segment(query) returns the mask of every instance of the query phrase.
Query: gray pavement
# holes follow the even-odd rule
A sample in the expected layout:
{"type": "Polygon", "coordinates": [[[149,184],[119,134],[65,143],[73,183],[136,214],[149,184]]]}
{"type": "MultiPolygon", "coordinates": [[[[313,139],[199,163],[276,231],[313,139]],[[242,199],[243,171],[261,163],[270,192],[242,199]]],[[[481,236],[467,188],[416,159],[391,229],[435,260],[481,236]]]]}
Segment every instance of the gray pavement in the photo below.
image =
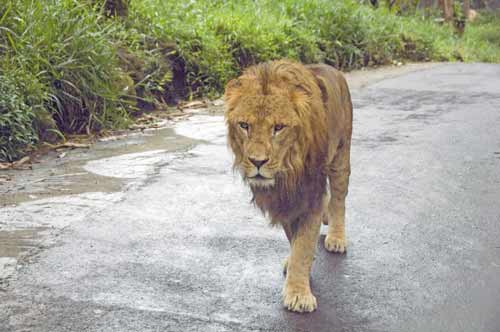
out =
{"type": "MultiPolygon", "coordinates": [[[[329,254],[320,240],[311,278],[319,309],[311,314],[289,313],[282,306],[280,297],[283,280],[280,266],[288,251],[287,239],[280,229],[269,227],[263,216],[251,205],[248,191],[231,169],[231,158],[226,145],[222,115],[198,115],[171,128],[150,133],[156,143],[145,150],[128,148],[143,145],[145,137],[135,137],[122,141],[116,153],[85,156],[74,152],[72,174],[91,189],[56,195],[25,195],[17,204],[8,193],[2,194],[6,202],[0,210],[0,331],[6,331],[446,331],[500,331],[500,65],[472,64],[446,64],[393,77],[353,90],[354,126],[352,149],[352,172],[346,222],[349,245],[347,255],[329,254]],[[81,172],[91,177],[79,178],[81,172]]],[[[61,161],[48,161],[44,167],[57,168],[61,161]]],[[[33,175],[22,173],[14,181],[33,175]]]]}

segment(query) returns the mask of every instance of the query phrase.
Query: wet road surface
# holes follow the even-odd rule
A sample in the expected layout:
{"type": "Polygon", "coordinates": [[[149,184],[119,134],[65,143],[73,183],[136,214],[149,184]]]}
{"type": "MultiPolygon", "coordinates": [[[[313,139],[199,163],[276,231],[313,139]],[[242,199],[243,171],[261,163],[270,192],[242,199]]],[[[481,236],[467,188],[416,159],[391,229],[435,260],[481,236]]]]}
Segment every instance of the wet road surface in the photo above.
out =
{"type": "Polygon", "coordinates": [[[165,136],[147,151],[129,151],[82,160],[72,172],[85,172],[92,176],[92,191],[82,190],[69,195],[27,200],[0,208],[0,331],[431,331],[500,331],[500,65],[446,64],[394,77],[352,91],[355,109],[352,151],[352,172],[346,222],[349,246],[347,255],[327,254],[320,240],[311,278],[319,307],[315,313],[304,315],[287,312],[281,305],[281,264],[288,251],[287,239],[280,229],[270,228],[262,215],[251,205],[248,191],[232,171],[222,116],[199,115],[175,125],[175,132],[165,136]],[[183,141],[182,148],[167,148],[171,136],[183,141]],[[119,182],[106,190],[99,190],[99,181],[119,182]],[[17,231],[16,243],[8,243],[17,231]]]}

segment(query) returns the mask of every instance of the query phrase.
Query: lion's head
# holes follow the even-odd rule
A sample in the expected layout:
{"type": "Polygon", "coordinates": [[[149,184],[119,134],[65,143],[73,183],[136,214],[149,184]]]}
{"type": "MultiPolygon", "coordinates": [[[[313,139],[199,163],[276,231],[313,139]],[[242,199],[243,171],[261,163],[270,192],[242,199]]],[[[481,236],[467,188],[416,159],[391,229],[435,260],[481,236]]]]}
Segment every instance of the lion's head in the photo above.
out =
{"type": "Polygon", "coordinates": [[[293,189],[308,170],[318,170],[315,164],[321,160],[327,138],[326,121],[322,100],[321,83],[307,68],[300,64],[288,61],[277,61],[258,65],[248,69],[238,78],[229,82],[226,87],[225,96],[226,109],[225,116],[228,129],[228,142],[235,156],[234,166],[253,189],[268,189],[280,185],[289,190],[293,189]]]}

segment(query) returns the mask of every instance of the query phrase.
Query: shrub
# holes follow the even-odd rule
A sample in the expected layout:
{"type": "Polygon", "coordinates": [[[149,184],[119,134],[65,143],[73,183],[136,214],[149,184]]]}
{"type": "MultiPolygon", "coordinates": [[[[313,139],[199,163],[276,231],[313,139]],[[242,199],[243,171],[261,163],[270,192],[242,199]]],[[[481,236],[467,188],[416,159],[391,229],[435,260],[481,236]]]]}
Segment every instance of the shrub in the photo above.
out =
{"type": "Polygon", "coordinates": [[[494,62],[499,63],[500,61],[500,9],[499,11],[487,12],[480,12],[478,16],[478,20],[466,26],[465,33],[461,42],[461,46],[464,51],[466,61],[494,62]]]}
{"type": "Polygon", "coordinates": [[[88,5],[71,0],[48,0],[43,2],[26,0],[9,0],[10,12],[5,15],[1,39],[13,63],[20,71],[33,75],[48,88],[48,99],[45,104],[52,114],[60,130],[67,133],[80,133],[123,124],[127,117],[126,105],[121,102],[120,97],[123,93],[122,74],[117,64],[116,50],[110,41],[113,26],[112,21],[106,21],[97,13],[89,9],[88,5]]]}
{"type": "Polygon", "coordinates": [[[0,73],[2,80],[0,102],[0,158],[11,161],[37,141],[53,140],[46,133],[55,133],[59,136],[69,133],[83,133],[127,125],[130,115],[154,108],[160,103],[173,103],[182,97],[219,96],[227,82],[249,65],[278,58],[292,58],[306,63],[324,62],[344,70],[407,60],[414,61],[475,61],[500,62],[500,16],[496,13],[480,13],[478,21],[468,25],[462,39],[448,26],[436,24],[415,8],[413,0],[398,1],[392,11],[385,6],[375,9],[356,0],[275,1],[267,0],[195,0],[185,1],[139,0],[102,1],[94,0],[3,0],[0,10],[0,73]],[[128,4],[128,8],[109,7],[108,4],[128,4]],[[402,8],[411,8],[404,15],[402,8]]]}
{"type": "Polygon", "coordinates": [[[35,113],[37,108],[41,106],[43,96],[39,93],[44,89],[38,85],[35,77],[26,76],[21,72],[13,72],[4,67],[0,72],[0,161],[12,161],[22,156],[25,151],[39,139],[34,127],[35,113]]]}

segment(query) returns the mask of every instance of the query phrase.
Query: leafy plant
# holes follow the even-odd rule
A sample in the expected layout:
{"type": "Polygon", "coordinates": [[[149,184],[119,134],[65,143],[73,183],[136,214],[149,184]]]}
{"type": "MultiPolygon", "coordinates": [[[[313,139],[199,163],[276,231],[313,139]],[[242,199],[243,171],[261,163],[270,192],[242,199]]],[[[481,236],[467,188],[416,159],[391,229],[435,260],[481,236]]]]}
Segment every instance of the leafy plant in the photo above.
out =
{"type": "Polygon", "coordinates": [[[42,96],[34,94],[26,97],[26,93],[30,91],[30,86],[33,86],[33,79],[36,83],[36,78],[32,77],[23,77],[22,73],[16,72],[8,72],[6,68],[0,75],[0,161],[12,161],[20,157],[26,149],[38,141],[38,136],[33,127],[35,116],[36,108],[40,106],[42,96]]]}
{"type": "Polygon", "coordinates": [[[78,133],[92,131],[122,123],[127,119],[126,105],[121,102],[120,97],[123,93],[120,79],[121,71],[117,64],[116,51],[109,39],[114,28],[112,22],[105,21],[101,16],[86,5],[72,0],[48,0],[43,2],[24,0],[10,0],[10,10],[4,14],[4,24],[2,37],[7,53],[16,67],[37,77],[39,81],[48,87],[49,98],[45,105],[51,112],[60,130],[67,133],[78,133]]]}
{"type": "Polygon", "coordinates": [[[324,62],[345,70],[400,61],[475,61],[500,62],[500,16],[496,13],[480,13],[476,22],[468,24],[461,39],[449,26],[435,23],[432,16],[416,9],[414,0],[393,1],[393,8],[384,5],[374,8],[354,0],[277,1],[265,0],[199,0],[181,1],[143,0],[117,1],[130,5],[120,18],[115,18],[101,0],[3,0],[0,10],[0,75],[2,79],[0,101],[0,159],[11,160],[18,157],[37,141],[52,140],[47,133],[57,133],[56,137],[70,133],[86,133],[107,128],[125,127],[130,120],[130,116],[155,107],[160,103],[175,102],[180,98],[220,95],[227,81],[240,73],[246,67],[259,62],[282,58],[296,59],[305,63],[324,62]]]}

